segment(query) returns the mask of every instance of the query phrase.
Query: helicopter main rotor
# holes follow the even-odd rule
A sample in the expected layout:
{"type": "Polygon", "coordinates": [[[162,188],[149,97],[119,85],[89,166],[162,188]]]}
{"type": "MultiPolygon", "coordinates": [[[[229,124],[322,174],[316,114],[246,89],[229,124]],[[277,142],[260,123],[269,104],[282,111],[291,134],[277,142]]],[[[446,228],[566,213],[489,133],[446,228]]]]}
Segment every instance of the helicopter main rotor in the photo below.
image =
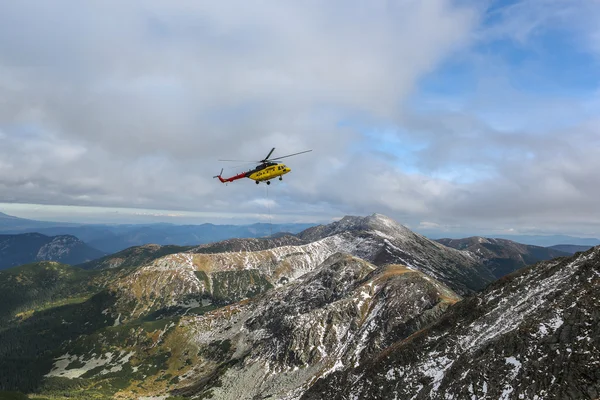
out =
{"type": "Polygon", "coordinates": [[[221,159],[217,161],[234,162],[244,162],[251,163],[264,164],[270,162],[276,162],[281,159],[301,154],[309,152],[313,151],[312,150],[308,150],[283,156],[278,157],[270,159],[269,158],[273,153],[275,149],[276,148],[272,148],[271,150],[264,159],[256,161],[242,160],[221,159]]]}

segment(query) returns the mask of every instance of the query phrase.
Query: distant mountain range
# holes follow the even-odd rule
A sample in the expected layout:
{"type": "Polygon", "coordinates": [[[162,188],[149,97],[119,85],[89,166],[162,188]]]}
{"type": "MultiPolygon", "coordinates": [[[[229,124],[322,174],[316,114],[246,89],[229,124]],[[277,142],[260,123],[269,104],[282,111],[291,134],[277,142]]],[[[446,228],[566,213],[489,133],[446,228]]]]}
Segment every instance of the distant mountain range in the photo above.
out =
{"type": "Polygon", "coordinates": [[[572,257],[561,257],[515,271],[494,269],[490,260],[518,255],[524,260],[538,253],[514,243],[468,239],[467,250],[457,250],[413,232],[386,216],[376,214],[366,217],[346,217],[332,224],[313,227],[293,236],[259,239],[237,239],[191,247],[149,245],[133,248],[81,265],[86,269],[47,262],[0,271],[0,390],[17,390],[51,398],[147,398],[290,399],[413,398],[417,399],[508,398],[596,398],[600,392],[596,304],[600,290],[600,247],[572,257]],[[500,273],[512,272],[498,280],[500,273]]]}
{"type": "Polygon", "coordinates": [[[577,252],[581,252],[589,250],[590,248],[595,246],[581,245],[560,244],[560,245],[549,246],[548,248],[571,254],[575,254],[577,252]]]}
{"type": "MultiPolygon", "coordinates": [[[[232,238],[258,238],[272,235],[277,236],[289,234],[296,234],[315,225],[306,223],[272,224],[261,223],[248,225],[217,225],[211,224],[189,225],[178,225],[162,223],[152,224],[81,224],[54,222],[36,221],[11,216],[0,212],[0,233],[12,234],[37,232],[48,236],[65,235],[71,235],[76,237],[93,247],[110,254],[120,251],[133,246],[139,246],[147,244],[190,246],[220,241],[232,238]]],[[[561,235],[542,236],[528,235],[500,236],[495,237],[525,244],[547,247],[558,245],[576,245],[592,247],[600,244],[600,240],[595,238],[584,238],[561,235]]]]}
{"type": "MultiPolygon", "coordinates": [[[[519,243],[544,247],[551,247],[557,245],[569,244],[576,245],[587,246],[588,249],[595,246],[600,245],[600,239],[596,238],[586,238],[564,235],[482,235],[484,236],[474,235],[478,237],[486,237],[511,240],[511,241],[519,243]]],[[[438,240],[439,240],[439,236],[433,236],[438,240]]],[[[455,236],[451,238],[462,238],[455,236]]]]}
{"type": "Polygon", "coordinates": [[[103,225],[99,224],[81,225],[36,221],[19,218],[0,213],[0,233],[12,233],[37,232],[48,236],[65,235],[75,236],[89,245],[106,253],[114,253],[130,247],[150,244],[187,246],[215,242],[232,238],[250,238],[263,237],[281,232],[296,233],[314,225],[301,223],[281,224],[260,223],[248,225],[224,225],[204,224],[198,225],[146,224],[103,225]]]}
{"type": "MultiPolygon", "coordinates": [[[[51,226],[55,226],[59,223],[54,223],[41,221],[37,221],[16,217],[0,212],[0,232],[4,232],[9,231],[8,233],[13,233],[12,231],[16,231],[15,233],[19,233],[26,230],[32,229],[34,230],[51,226]]],[[[64,225],[70,225],[69,223],[64,225]]]]}
{"type": "Polygon", "coordinates": [[[56,261],[67,264],[78,264],[104,256],[106,253],[91,247],[73,236],[65,235],[49,237],[38,233],[25,233],[27,234],[7,235],[0,235],[0,270],[9,268],[20,265],[41,261],[56,261]]]}

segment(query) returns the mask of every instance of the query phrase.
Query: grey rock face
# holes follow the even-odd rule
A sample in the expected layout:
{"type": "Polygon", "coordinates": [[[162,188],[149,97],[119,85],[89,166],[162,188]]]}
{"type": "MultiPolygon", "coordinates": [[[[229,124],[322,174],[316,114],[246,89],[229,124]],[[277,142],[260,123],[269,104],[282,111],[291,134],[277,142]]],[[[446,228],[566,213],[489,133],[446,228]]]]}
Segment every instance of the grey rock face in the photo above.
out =
{"type": "Polygon", "coordinates": [[[303,399],[390,398],[438,399],[489,398],[513,399],[521,398],[568,399],[597,398],[600,394],[600,277],[600,246],[576,257],[538,264],[498,281],[476,296],[466,299],[450,309],[436,324],[406,341],[399,341],[361,366],[340,371],[321,379],[303,395],[303,399]]]}
{"type": "Polygon", "coordinates": [[[230,342],[229,359],[220,359],[221,363],[228,365],[226,371],[220,371],[218,381],[210,381],[207,377],[218,372],[212,369],[183,383],[173,394],[192,395],[209,395],[224,399],[283,398],[306,390],[317,376],[327,375],[347,365],[358,365],[395,341],[404,339],[435,320],[451,304],[460,298],[444,285],[419,272],[400,266],[377,267],[362,260],[343,254],[335,254],[326,260],[319,268],[287,286],[268,292],[242,307],[229,317],[215,319],[213,315],[187,319],[185,325],[193,329],[196,342],[201,348],[209,349],[212,343],[230,342]]]}
{"type": "Polygon", "coordinates": [[[496,279],[492,272],[479,257],[467,252],[450,248],[416,233],[387,217],[379,214],[374,214],[367,217],[358,217],[348,216],[332,224],[310,228],[297,235],[302,239],[312,241],[330,237],[341,237],[344,242],[369,243],[369,252],[360,253],[349,251],[353,254],[377,265],[384,265],[394,263],[402,264],[421,271],[446,284],[460,294],[469,294],[481,289],[496,279]]]}

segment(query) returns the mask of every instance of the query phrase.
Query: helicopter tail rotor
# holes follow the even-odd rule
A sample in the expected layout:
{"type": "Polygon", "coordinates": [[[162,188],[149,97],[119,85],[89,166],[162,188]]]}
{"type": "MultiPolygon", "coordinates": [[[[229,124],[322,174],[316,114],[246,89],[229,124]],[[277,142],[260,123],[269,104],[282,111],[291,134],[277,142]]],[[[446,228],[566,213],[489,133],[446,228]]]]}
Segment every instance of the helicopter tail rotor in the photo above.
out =
{"type": "Polygon", "coordinates": [[[220,173],[218,173],[220,174],[212,177],[214,178],[218,178],[221,182],[225,182],[227,181],[222,178],[222,174],[224,169],[222,168],[220,173]]]}

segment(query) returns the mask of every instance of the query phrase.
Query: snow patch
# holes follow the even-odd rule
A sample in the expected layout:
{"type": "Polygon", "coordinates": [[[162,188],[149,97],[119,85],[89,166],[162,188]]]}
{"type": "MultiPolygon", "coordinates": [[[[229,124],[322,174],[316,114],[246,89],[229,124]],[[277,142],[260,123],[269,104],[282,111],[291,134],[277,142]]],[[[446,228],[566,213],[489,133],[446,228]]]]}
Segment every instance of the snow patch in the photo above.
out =
{"type": "Polygon", "coordinates": [[[433,387],[431,392],[437,392],[441,384],[446,372],[452,365],[454,361],[445,356],[443,356],[428,361],[419,367],[420,372],[424,375],[429,377],[433,379],[433,387]]]}
{"type": "Polygon", "coordinates": [[[509,364],[513,365],[513,369],[511,378],[509,379],[515,379],[519,372],[522,366],[521,362],[514,357],[510,357],[506,358],[506,364],[509,364]]]}
{"type": "Polygon", "coordinates": [[[104,369],[99,373],[102,375],[121,371],[124,364],[128,363],[131,358],[135,353],[134,351],[127,353],[123,351],[118,355],[110,351],[96,358],[95,352],[90,359],[85,360],[85,356],[75,356],[68,353],[56,359],[53,368],[49,373],[44,376],[49,377],[63,377],[71,379],[80,377],[87,372],[95,368],[111,364],[110,368],[104,369]],[[67,368],[74,362],[83,363],[83,366],[74,368],[67,368]]]}
{"type": "Polygon", "coordinates": [[[551,333],[555,331],[563,325],[564,321],[559,315],[555,315],[552,319],[544,323],[540,323],[538,330],[534,335],[536,338],[540,338],[546,336],[551,333]]]}

